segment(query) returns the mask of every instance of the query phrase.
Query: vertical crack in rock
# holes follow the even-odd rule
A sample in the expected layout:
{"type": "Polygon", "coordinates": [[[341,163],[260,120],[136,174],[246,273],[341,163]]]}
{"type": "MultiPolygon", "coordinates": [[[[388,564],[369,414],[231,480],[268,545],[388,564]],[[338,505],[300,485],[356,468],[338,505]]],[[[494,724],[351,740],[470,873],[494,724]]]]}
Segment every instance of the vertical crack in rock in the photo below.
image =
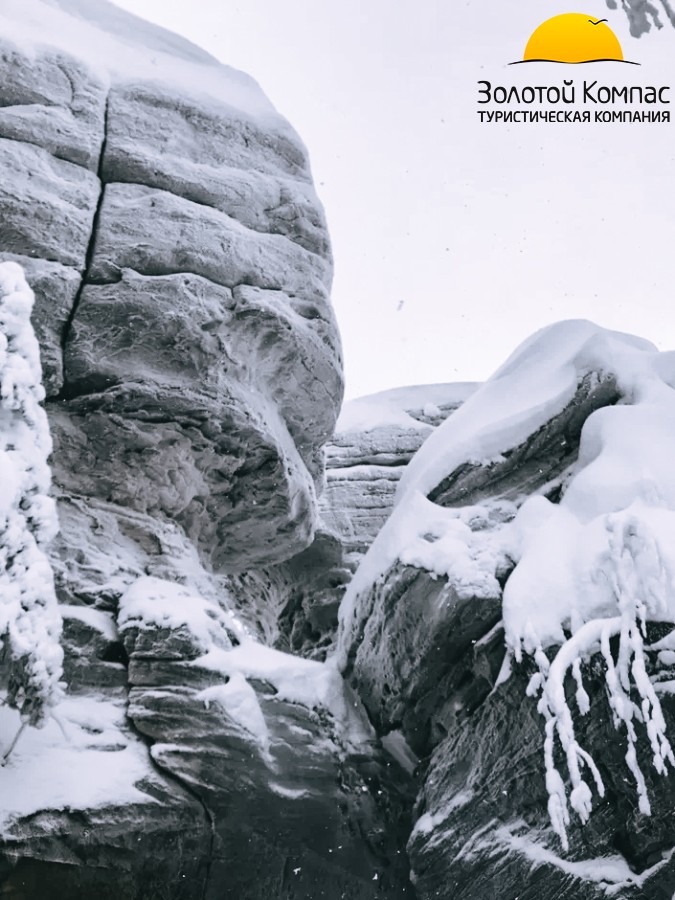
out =
{"type": "Polygon", "coordinates": [[[104,178],[104,158],[108,134],[108,122],[110,99],[110,89],[106,98],[103,120],[103,133],[96,173],[100,183],[100,190],[92,222],[91,233],[86,252],[84,266],[79,287],[75,295],[69,314],[63,327],[61,338],[61,346],[63,373],[63,386],[59,395],[54,400],[69,400],[68,381],[66,371],[66,351],[67,345],[82,296],[88,280],[89,272],[94,256],[100,217],[103,205],[106,185],[104,178]]]}

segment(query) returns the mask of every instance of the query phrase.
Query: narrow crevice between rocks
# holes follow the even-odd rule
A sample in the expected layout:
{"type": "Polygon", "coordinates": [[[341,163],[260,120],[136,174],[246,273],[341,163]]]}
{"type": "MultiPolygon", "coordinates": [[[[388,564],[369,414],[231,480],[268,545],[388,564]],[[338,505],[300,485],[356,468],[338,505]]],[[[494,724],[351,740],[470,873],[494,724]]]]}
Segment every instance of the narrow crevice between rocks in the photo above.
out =
{"type": "Polygon", "coordinates": [[[106,185],[103,179],[103,165],[108,135],[108,123],[110,94],[107,94],[103,122],[103,136],[96,174],[100,182],[100,190],[93,218],[90,237],[85,256],[85,261],[80,283],[68,316],[62,330],[61,341],[62,364],[64,383],[60,393],[53,399],[58,400],[69,400],[66,364],[66,349],[84,289],[88,283],[88,276],[94,255],[100,217],[104,199],[106,185]]]}

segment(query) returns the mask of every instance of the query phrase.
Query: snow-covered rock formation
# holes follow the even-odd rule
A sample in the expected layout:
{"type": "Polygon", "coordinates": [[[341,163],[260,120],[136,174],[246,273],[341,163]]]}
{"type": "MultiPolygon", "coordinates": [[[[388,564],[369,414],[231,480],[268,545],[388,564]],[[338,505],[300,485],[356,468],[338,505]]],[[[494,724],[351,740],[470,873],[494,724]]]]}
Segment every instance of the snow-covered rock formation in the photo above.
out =
{"type": "Polygon", "coordinates": [[[331,263],[328,238],[303,145],[249,78],[102,0],[6,0],[0,13],[0,215],[0,456],[0,551],[5,559],[0,682],[10,690],[0,710],[0,751],[10,749],[21,718],[41,724],[19,676],[44,700],[45,728],[26,728],[0,771],[0,894],[30,900],[150,900],[438,898],[670,898],[675,890],[672,815],[674,614],[673,359],[643,342],[577,322],[550,329],[529,340],[486,384],[410,388],[351,403],[333,433],[342,393],[339,341],[329,302],[331,263]],[[26,319],[32,300],[16,262],[35,293],[34,325],[40,341],[60,533],[47,498],[49,435],[43,414],[34,343],[26,319]],[[63,694],[57,684],[61,664],[54,590],[63,623],[63,694]]]}
{"type": "Polygon", "coordinates": [[[350,401],[344,405],[333,436],[326,446],[326,483],[319,501],[320,523],[312,545],[284,566],[283,585],[279,584],[280,568],[275,569],[276,593],[285,598],[269,638],[277,647],[315,659],[323,659],[334,649],[337,630],[337,612],[345,589],[361,559],[390,514],[398,482],[406,465],[432,431],[460,405],[476,386],[468,384],[424,385],[387,391],[350,401]]]}
{"type": "Polygon", "coordinates": [[[336,425],[336,431],[326,448],[327,484],[320,503],[325,524],[339,535],[348,554],[356,554],[358,558],[370,545],[391,512],[397,485],[404,468],[434,429],[462,404],[478,385],[470,383],[456,384],[423,385],[386,391],[351,401],[345,404],[336,425]]]}
{"type": "Polygon", "coordinates": [[[22,262],[37,296],[37,320],[56,440],[72,462],[58,476],[65,489],[107,498],[141,511],[175,518],[212,554],[217,567],[242,567],[254,559],[286,558],[309,542],[315,523],[315,487],[322,476],[321,447],[332,431],[341,391],[340,345],[329,301],[331,262],[323,213],[312,188],[306,153],[296,136],[248,77],[228,69],[187,43],[168,37],[108,4],[15,2],[3,7],[3,75],[0,90],[0,150],[4,175],[0,198],[3,215],[2,255],[22,262]],[[126,477],[128,456],[136,455],[132,484],[126,477]],[[73,458],[85,455],[87,467],[72,466],[73,458]]]}
{"type": "Polygon", "coordinates": [[[645,341],[602,330],[585,321],[550,327],[529,340],[427,440],[402,474],[395,509],[360,565],[342,603],[338,661],[380,735],[397,734],[425,763],[409,850],[417,896],[431,899],[451,887],[461,897],[670,897],[675,886],[671,815],[675,794],[673,740],[675,708],[672,702],[673,628],[675,621],[675,497],[672,467],[675,403],[675,367],[672,354],[658,352],[645,341]]]}
{"type": "MultiPolygon", "coordinates": [[[[32,898],[268,897],[278,893],[313,899],[322,887],[366,899],[375,882],[397,898],[408,886],[404,844],[410,807],[406,790],[386,776],[386,760],[367,719],[334,670],[259,645],[274,625],[287,575],[281,567],[312,543],[319,518],[318,498],[324,477],[323,446],[333,430],[342,395],[340,343],[329,299],[332,263],[323,213],[314,191],[304,145],[248,76],[225,67],[189,43],[128,15],[103,0],[9,0],[0,10],[0,155],[2,159],[0,259],[22,265],[36,298],[33,320],[40,340],[60,530],[49,551],[63,623],[64,675],[67,690],[44,729],[25,731],[0,774],[0,891],[32,898]]],[[[16,714],[3,707],[1,749],[7,750],[19,724],[16,714]]],[[[0,426],[9,453],[13,437],[0,426]]]]}

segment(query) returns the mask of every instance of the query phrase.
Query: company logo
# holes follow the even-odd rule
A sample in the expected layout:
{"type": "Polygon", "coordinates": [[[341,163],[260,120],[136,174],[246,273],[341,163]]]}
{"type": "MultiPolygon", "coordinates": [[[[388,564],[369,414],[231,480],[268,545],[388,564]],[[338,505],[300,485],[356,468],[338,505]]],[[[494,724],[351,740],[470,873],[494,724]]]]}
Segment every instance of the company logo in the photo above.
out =
{"type": "MultiPolygon", "coordinates": [[[[499,79],[500,83],[485,79],[478,80],[477,114],[482,124],[529,125],[534,123],[561,124],[671,124],[671,86],[667,84],[630,84],[602,83],[603,76],[615,75],[604,67],[592,67],[576,78],[576,72],[564,71],[562,79],[555,78],[561,73],[560,68],[535,66],[526,70],[526,83],[508,83],[509,79],[499,79]],[[550,83],[552,74],[557,83],[550,83]]],[[[532,34],[527,43],[522,59],[508,65],[531,63],[553,63],[567,65],[581,65],[600,62],[641,65],[625,59],[620,42],[605,20],[578,13],[567,13],[557,15],[543,22],[532,34]]]]}
{"type": "Polygon", "coordinates": [[[640,64],[625,60],[620,42],[612,30],[606,23],[607,19],[597,19],[581,13],[567,13],[552,17],[544,22],[534,31],[527,44],[522,60],[517,61],[510,65],[535,62],[548,62],[566,64],[583,64],[597,62],[617,62],[635,65],[640,64]]]}

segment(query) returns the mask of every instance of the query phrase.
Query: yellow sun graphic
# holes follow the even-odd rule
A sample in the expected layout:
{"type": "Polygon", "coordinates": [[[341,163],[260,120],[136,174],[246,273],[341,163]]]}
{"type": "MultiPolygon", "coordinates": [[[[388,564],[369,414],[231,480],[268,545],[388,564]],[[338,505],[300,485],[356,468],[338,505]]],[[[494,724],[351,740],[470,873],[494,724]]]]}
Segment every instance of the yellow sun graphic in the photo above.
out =
{"type": "Polygon", "coordinates": [[[572,64],[601,61],[625,61],[620,43],[613,31],[604,21],[581,13],[568,13],[552,17],[538,27],[528,41],[522,62],[545,61],[572,64]]]}

